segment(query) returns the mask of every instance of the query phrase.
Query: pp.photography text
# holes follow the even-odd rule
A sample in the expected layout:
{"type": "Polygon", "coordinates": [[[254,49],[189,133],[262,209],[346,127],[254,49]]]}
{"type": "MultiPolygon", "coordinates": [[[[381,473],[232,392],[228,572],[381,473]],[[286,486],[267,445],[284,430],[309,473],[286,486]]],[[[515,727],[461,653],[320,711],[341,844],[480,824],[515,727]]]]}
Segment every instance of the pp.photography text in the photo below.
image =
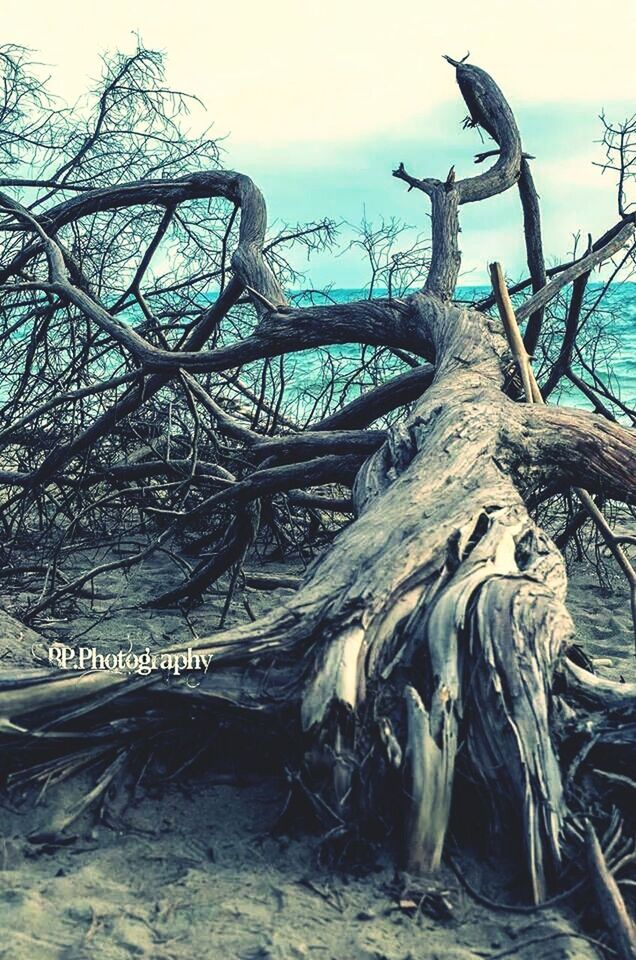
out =
{"type": "Polygon", "coordinates": [[[130,648],[116,652],[101,652],[93,646],[79,646],[74,648],[57,642],[48,647],[48,660],[50,665],[69,670],[88,671],[101,670],[135,674],[146,676],[155,671],[165,672],[175,676],[196,671],[207,672],[212,660],[212,654],[198,653],[191,648],[173,652],[152,652],[147,645],[141,652],[136,652],[130,648]]]}

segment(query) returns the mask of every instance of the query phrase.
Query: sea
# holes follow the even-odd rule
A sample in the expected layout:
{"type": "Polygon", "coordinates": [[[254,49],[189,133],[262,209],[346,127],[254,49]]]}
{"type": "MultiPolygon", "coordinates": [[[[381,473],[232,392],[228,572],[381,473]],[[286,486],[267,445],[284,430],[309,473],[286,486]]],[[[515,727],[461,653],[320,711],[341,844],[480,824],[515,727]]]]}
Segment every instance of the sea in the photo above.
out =
{"type": "MultiPolygon", "coordinates": [[[[607,285],[600,283],[588,284],[584,305],[581,315],[584,320],[580,340],[584,348],[584,359],[591,361],[596,375],[628,408],[636,409],[636,282],[624,282],[607,285]]],[[[297,305],[318,304],[329,302],[348,302],[368,297],[369,289],[333,288],[323,294],[296,293],[291,296],[297,305]]],[[[319,351],[305,351],[298,360],[306,389],[324,378],[324,355],[319,351]]],[[[551,397],[551,401],[591,409],[591,404],[576,388],[564,383],[558,392],[551,397]]],[[[489,296],[492,288],[484,286],[459,286],[455,294],[456,301],[477,302],[489,296]]],[[[352,365],[359,359],[351,346],[329,347],[331,354],[350,361],[352,365]]],[[[561,324],[558,319],[551,326],[552,354],[558,352],[561,324]]],[[[590,383],[590,375],[581,364],[575,361],[572,366],[582,379],[590,383]]],[[[565,316],[568,294],[564,293],[557,315],[565,316]]],[[[374,297],[385,297],[388,291],[379,289],[373,292],[374,297]]],[[[618,419],[625,422],[625,414],[619,409],[614,409],[618,419]]],[[[513,301],[522,302],[525,296],[518,295],[513,301]]],[[[401,292],[401,297],[408,294],[409,290],[401,292]]]]}

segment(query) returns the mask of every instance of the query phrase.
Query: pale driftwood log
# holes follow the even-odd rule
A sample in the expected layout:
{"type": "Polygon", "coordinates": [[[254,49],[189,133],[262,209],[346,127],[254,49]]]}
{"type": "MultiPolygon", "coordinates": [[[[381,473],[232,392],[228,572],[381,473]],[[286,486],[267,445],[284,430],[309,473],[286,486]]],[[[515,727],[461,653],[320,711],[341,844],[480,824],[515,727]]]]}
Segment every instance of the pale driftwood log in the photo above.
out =
{"type": "MultiPolygon", "coordinates": [[[[527,452],[517,446],[517,433],[525,431],[523,410],[501,393],[508,359],[505,339],[495,323],[476,312],[444,304],[422,294],[412,300],[437,351],[437,377],[404,426],[364,466],[353,489],[358,520],[340,534],[330,551],[313,567],[301,589],[275,613],[251,625],[200,641],[198,647],[215,655],[215,668],[190,695],[221,700],[243,709],[277,713],[283,688],[287,706],[295,701],[301,708],[310,768],[318,756],[333,769],[331,804],[343,814],[354,815],[361,798],[350,790],[351,758],[374,731],[351,732],[367,710],[368,690],[391,689],[402,672],[418,668],[417,690],[430,720],[431,736],[461,724],[476,769],[495,796],[507,797],[518,812],[519,834],[525,842],[535,898],[544,896],[546,863],[560,857],[559,828],[565,813],[558,764],[551,743],[549,713],[551,674],[571,636],[571,623],[564,606],[566,577],[560,553],[532,522],[508,470],[523,469],[527,452]],[[266,657],[265,675],[259,678],[258,661],[266,657]]],[[[454,763],[448,740],[439,742],[437,764],[448,771],[432,807],[404,791],[404,819],[413,823],[409,841],[421,866],[435,864],[445,835],[454,763]]],[[[71,698],[83,696],[74,678],[59,678],[49,703],[54,704],[60,691],[71,698]]],[[[13,700],[19,713],[29,699],[13,700]]]]}
{"type": "Polygon", "coordinates": [[[619,708],[633,706],[636,702],[636,683],[632,682],[621,683],[597,676],[574,663],[569,658],[564,661],[564,667],[567,679],[568,689],[575,691],[581,700],[600,706],[619,708]]]}
{"type": "Polygon", "coordinates": [[[276,589],[280,588],[297,589],[302,582],[302,578],[297,576],[272,574],[259,571],[252,571],[244,570],[243,575],[246,586],[261,589],[276,589]]]}
{"type": "MultiPolygon", "coordinates": [[[[52,281],[39,287],[65,297],[147,371],[159,371],[122,398],[111,411],[16,485],[43,484],[110,426],[139,406],[144,391],[156,391],[169,375],[228,369],[252,360],[328,343],[360,342],[404,349],[436,365],[408,372],[396,385],[414,406],[385,436],[372,437],[375,453],[331,454],[303,463],[259,470],[181,515],[191,520],[216,507],[241,509],[259,498],[322,483],[352,481],[355,519],[311,566],[300,588],[273,612],[255,622],[201,639],[195,649],[213,656],[212,667],[195,686],[152,676],[144,681],[110,676],[0,676],[0,715],[23,728],[4,755],[9,766],[24,764],[31,729],[87,716],[109,698],[186,696],[243,721],[249,715],[304,746],[304,760],[297,776],[335,830],[358,829],[375,816],[386,818],[403,832],[405,864],[423,871],[438,865],[447,832],[458,751],[491,800],[493,833],[523,848],[533,900],[544,899],[550,874],[558,871],[566,812],[561,773],[552,733],[552,680],[574,632],[565,604],[566,576],[561,553],[530,517],[524,501],[539,487],[579,485],[636,503],[636,447],[633,432],[582,412],[517,404],[504,393],[512,360],[501,321],[451,301],[459,272],[458,217],[462,204],[489,198],[517,183],[523,150],[512,112],[496,84],[480,68],[452,61],[471,116],[500,146],[494,165],[476,178],[416,179],[399,166],[395,177],[431,197],[434,249],[425,288],[400,300],[376,300],[318,308],[288,309],[261,253],[265,222],[263,199],[248,178],[226,172],[166,183],[142,183],[104,193],[92,191],[49,212],[32,247],[19,254],[19,270],[44,246],[49,253],[52,281]],[[193,196],[228,196],[241,206],[240,244],[233,260],[234,277],[210,312],[219,322],[247,286],[254,290],[260,324],[243,341],[203,352],[211,317],[176,352],[160,349],[116,322],[94,298],[74,288],[61,266],[52,235],[84,210],[136,203],[175,203],[193,196]]],[[[285,440],[278,449],[320,448],[343,439],[318,432],[365,425],[393,406],[388,386],[317,425],[309,441],[285,440]]],[[[588,258],[528,300],[527,313],[535,315],[577,271],[594,265],[588,258]]],[[[629,223],[594,258],[594,264],[632,234],[629,223]]]]}
{"type": "Polygon", "coordinates": [[[534,380],[522,337],[519,330],[501,266],[496,262],[490,265],[490,271],[491,281],[497,305],[510,347],[519,367],[524,392],[527,402],[541,402],[541,395],[534,380]]]}

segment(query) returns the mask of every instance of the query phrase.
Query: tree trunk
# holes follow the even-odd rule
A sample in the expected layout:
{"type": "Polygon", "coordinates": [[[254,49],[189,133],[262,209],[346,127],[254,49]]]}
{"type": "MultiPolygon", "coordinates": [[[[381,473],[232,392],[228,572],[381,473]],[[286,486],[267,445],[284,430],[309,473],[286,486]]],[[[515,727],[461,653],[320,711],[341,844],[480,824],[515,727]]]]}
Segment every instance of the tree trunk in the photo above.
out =
{"type": "MultiPolygon", "coordinates": [[[[454,64],[471,114],[499,143],[498,159],[487,173],[461,181],[416,180],[400,166],[395,176],[431,196],[433,212],[433,260],[425,289],[403,300],[295,311],[279,306],[283,295],[262,264],[263,200],[242,177],[220,173],[194,186],[256,204],[257,215],[242,222],[241,254],[233,259],[238,288],[257,291],[260,325],[245,342],[205,353],[158,350],[120,326],[75,291],[70,300],[157,374],[148,381],[154,390],[171,369],[218,369],[316,343],[356,340],[414,350],[435,364],[417,376],[424,391],[408,418],[384,435],[372,434],[350,446],[374,451],[358,471],[353,488],[355,519],[313,565],[296,595],[258,622],[200,640],[196,648],[214,656],[212,667],[195,689],[175,680],[171,689],[241,717],[247,712],[275,723],[285,718],[287,743],[302,742],[304,759],[300,779],[336,835],[389,817],[402,834],[403,862],[410,871],[438,867],[448,827],[458,762],[490,797],[493,821],[509,841],[511,829],[524,848],[533,898],[541,901],[561,859],[566,803],[553,732],[553,679],[573,634],[565,604],[566,578],[562,554],[530,518],[523,499],[543,485],[575,483],[635,502],[636,448],[631,432],[586,413],[524,406],[505,395],[512,361],[499,320],[451,302],[459,268],[458,211],[461,204],[487,198],[516,183],[521,169],[521,144],[512,113],[494,82],[478,68],[454,64]]],[[[23,734],[41,745],[40,719],[65,725],[119,697],[165,694],[165,681],[93,674],[83,678],[35,675],[0,679],[0,712],[14,740],[23,734]]],[[[334,479],[334,465],[359,463],[352,454],[344,459],[325,457],[303,466],[265,469],[217,495],[215,502],[243,504],[277,490],[334,479]]],[[[539,323],[542,308],[563,285],[615,251],[634,232],[631,222],[533,297],[519,313],[539,323]]],[[[343,436],[315,431],[302,440],[281,442],[277,449],[343,450],[343,436]]],[[[61,452],[39,469],[38,482],[61,463],[61,452]]],[[[60,265],[55,290],[69,292],[60,265]]],[[[239,538],[232,557],[243,553],[246,541],[239,538]]],[[[330,417],[329,429],[343,426],[330,417]]],[[[70,202],[58,215],[69,216],[70,202]]]]}

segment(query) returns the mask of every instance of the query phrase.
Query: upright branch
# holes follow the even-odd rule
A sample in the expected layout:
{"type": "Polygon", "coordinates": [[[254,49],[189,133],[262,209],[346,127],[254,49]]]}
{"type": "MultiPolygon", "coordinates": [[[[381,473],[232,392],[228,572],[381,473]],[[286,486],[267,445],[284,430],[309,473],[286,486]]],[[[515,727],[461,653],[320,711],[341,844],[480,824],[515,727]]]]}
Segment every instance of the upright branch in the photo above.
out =
{"type": "Polygon", "coordinates": [[[408,174],[402,162],[392,174],[407,183],[410,189],[417,189],[430,196],[432,211],[432,257],[424,292],[444,300],[451,300],[457,283],[461,262],[458,240],[459,226],[458,209],[462,204],[480,201],[504,192],[517,181],[520,175],[522,156],[521,140],[513,114],[498,86],[485,71],[468,63],[456,61],[447,56],[446,60],[455,67],[457,81],[469,111],[467,125],[484,129],[498,145],[496,162],[484,173],[457,181],[453,167],[444,181],[429,178],[418,179],[408,174]]]}
{"type": "MultiPolygon", "coordinates": [[[[536,293],[548,283],[544,257],[539,199],[534,183],[528,159],[522,157],[518,187],[522,207],[527,263],[532,283],[532,293],[536,293]]],[[[530,356],[534,355],[541,333],[544,316],[544,307],[540,306],[529,316],[524,336],[525,349],[530,356]]]]}

